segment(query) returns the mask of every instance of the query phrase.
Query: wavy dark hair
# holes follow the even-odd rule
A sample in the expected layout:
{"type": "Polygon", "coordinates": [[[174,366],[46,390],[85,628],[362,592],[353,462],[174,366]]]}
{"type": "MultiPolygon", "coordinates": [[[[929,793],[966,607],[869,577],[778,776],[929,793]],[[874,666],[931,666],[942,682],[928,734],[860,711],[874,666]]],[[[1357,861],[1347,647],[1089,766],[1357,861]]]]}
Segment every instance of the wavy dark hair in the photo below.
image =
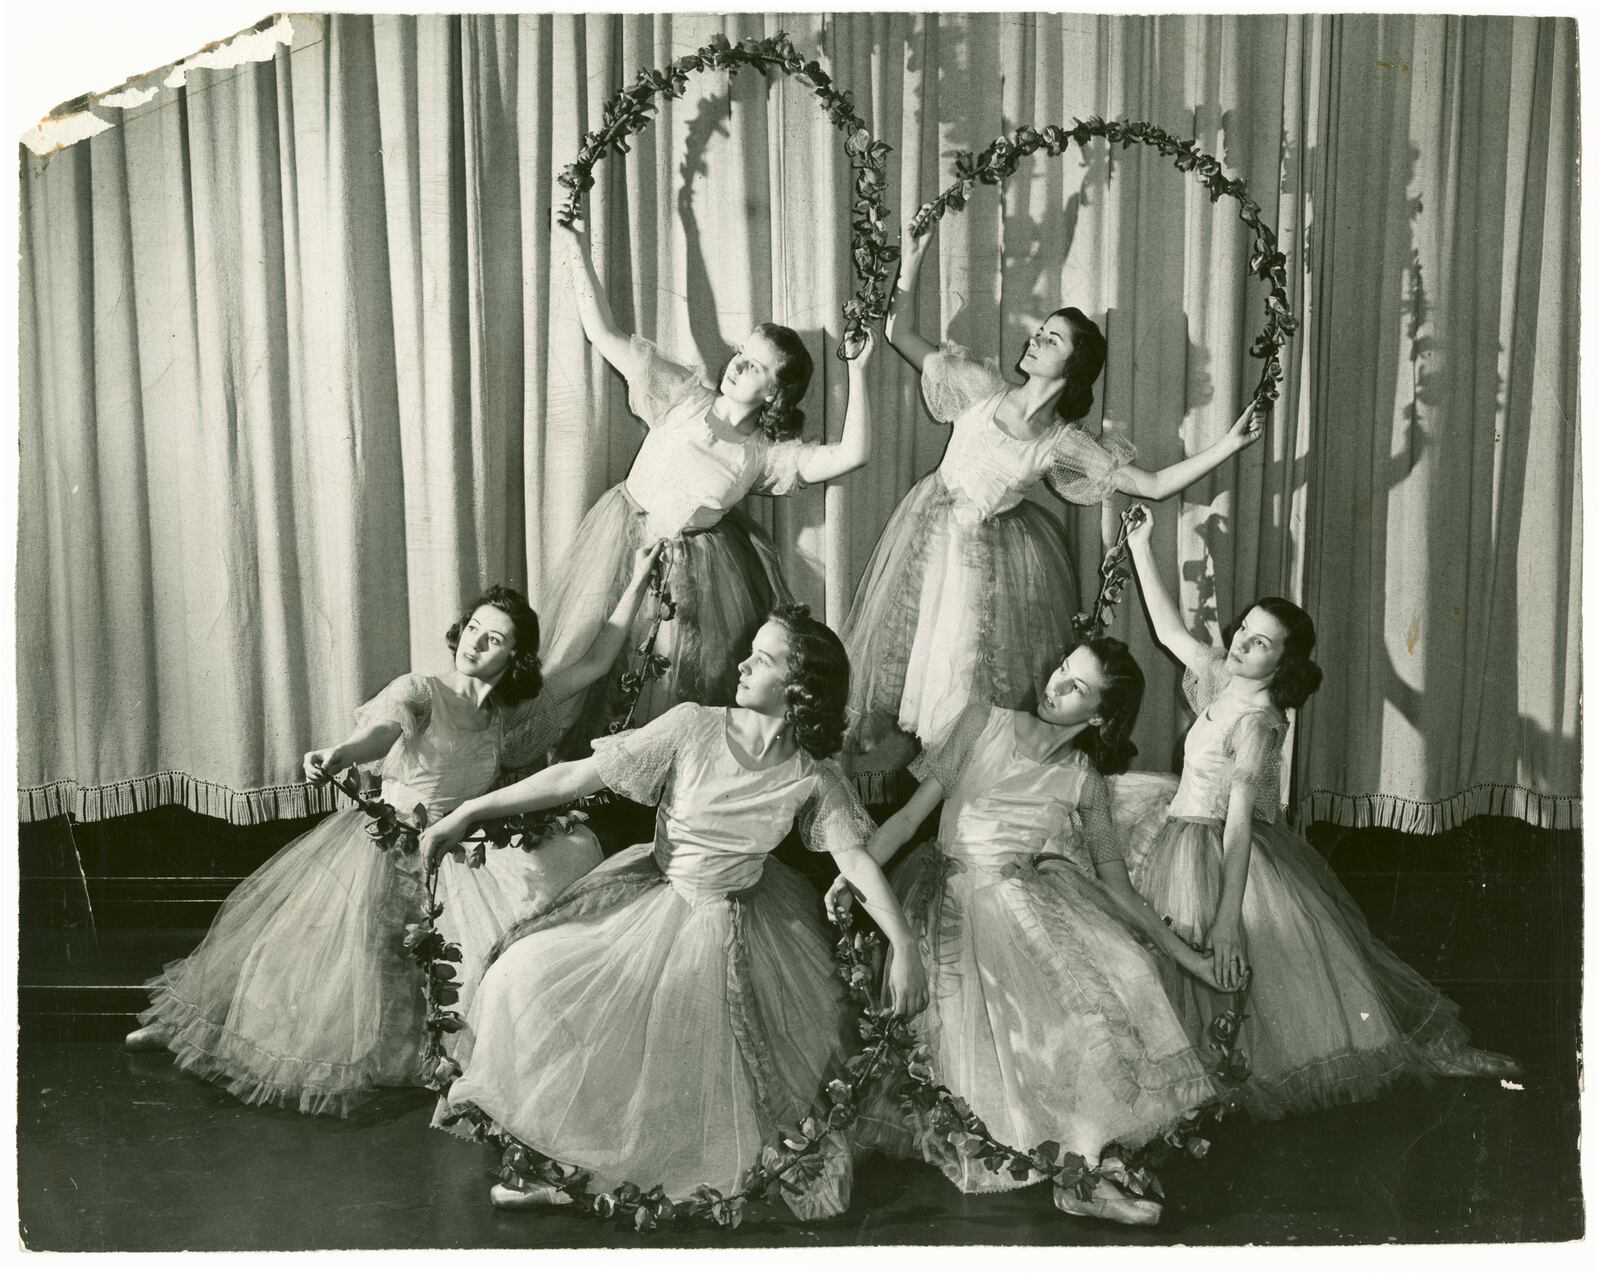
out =
{"type": "Polygon", "coordinates": [[[1064,368],[1065,388],[1056,405],[1056,414],[1063,422],[1070,423],[1086,418],[1092,408],[1094,401],[1093,387],[1103,371],[1107,355],[1107,342],[1100,328],[1080,310],[1074,307],[1064,307],[1053,312],[1048,318],[1060,317],[1066,322],[1072,335],[1073,343],[1064,368]]]}
{"type": "Polygon", "coordinates": [[[1320,686],[1323,679],[1322,669],[1310,658],[1316,639],[1315,628],[1309,615],[1299,606],[1280,596],[1265,596],[1244,607],[1223,632],[1224,646],[1231,648],[1233,637],[1251,610],[1261,608],[1279,623],[1286,632],[1281,661],[1267,687],[1272,703],[1281,710],[1300,707],[1320,686]]]}
{"type": "Polygon", "coordinates": [[[850,661],[840,638],[825,624],[812,617],[808,605],[791,603],[777,606],[767,616],[785,629],[789,653],[785,692],[787,706],[785,718],[793,727],[797,744],[816,759],[825,759],[836,754],[843,744],[850,679],[850,661]]]}
{"type": "Polygon", "coordinates": [[[786,326],[768,322],[759,325],[753,330],[768,340],[780,352],[781,362],[775,373],[778,383],[773,400],[764,405],[759,416],[759,427],[773,441],[781,441],[800,436],[805,422],[805,415],[799,406],[808,389],[814,370],[813,361],[798,333],[786,326]]]}
{"type": "Polygon", "coordinates": [[[1097,711],[1103,723],[1085,727],[1073,741],[1074,748],[1087,754],[1095,769],[1106,776],[1125,772],[1138,750],[1131,737],[1142,702],[1146,682],[1142,670],[1126,643],[1115,638],[1102,636],[1079,644],[1097,659],[1105,682],[1097,711]]]}
{"type": "Polygon", "coordinates": [[[515,636],[515,647],[509,668],[497,683],[492,693],[506,707],[537,697],[543,684],[539,653],[541,636],[538,617],[524,595],[514,588],[497,583],[491,585],[468,605],[460,619],[446,633],[446,643],[453,656],[457,650],[461,635],[476,610],[485,606],[496,608],[512,620],[515,636]]]}

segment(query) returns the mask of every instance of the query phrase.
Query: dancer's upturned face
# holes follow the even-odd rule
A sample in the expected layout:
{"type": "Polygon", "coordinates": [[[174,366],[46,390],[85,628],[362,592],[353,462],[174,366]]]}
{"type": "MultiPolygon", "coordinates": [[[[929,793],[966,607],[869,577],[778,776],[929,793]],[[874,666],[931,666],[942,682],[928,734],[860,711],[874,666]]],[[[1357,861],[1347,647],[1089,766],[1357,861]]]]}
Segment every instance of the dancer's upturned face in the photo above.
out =
{"type": "Polygon", "coordinates": [[[788,707],[786,694],[790,655],[787,632],[780,623],[769,620],[756,632],[750,653],[739,665],[735,700],[738,706],[766,715],[783,716],[788,707]]]}
{"type": "Polygon", "coordinates": [[[516,636],[514,623],[508,615],[494,606],[484,605],[476,609],[460,635],[455,656],[455,669],[461,674],[488,682],[496,682],[509,668],[515,652],[516,636]]]}
{"type": "Polygon", "coordinates": [[[752,332],[736,351],[723,374],[719,389],[721,394],[742,405],[764,405],[775,393],[779,385],[778,372],[782,365],[782,356],[772,342],[758,332],[752,332]]]}
{"type": "Polygon", "coordinates": [[[1246,615],[1233,636],[1227,659],[1228,670],[1235,675],[1262,682],[1269,681],[1276,672],[1282,661],[1287,632],[1284,626],[1268,612],[1255,606],[1246,615]]]}
{"type": "Polygon", "coordinates": [[[1047,723],[1067,727],[1078,727],[1089,723],[1097,717],[1106,681],[1104,670],[1099,661],[1087,647],[1080,647],[1073,650],[1049,678],[1036,708],[1036,715],[1047,723]]]}
{"type": "Polygon", "coordinates": [[[1028,341],[1019,364],[1020,369],[1031,377],[1039,376],[1049,380],[1063,377],[1067,360],[1073,349],[1072,332],[1065,318],[1055,315],[1046,320],[1028,341]]]}

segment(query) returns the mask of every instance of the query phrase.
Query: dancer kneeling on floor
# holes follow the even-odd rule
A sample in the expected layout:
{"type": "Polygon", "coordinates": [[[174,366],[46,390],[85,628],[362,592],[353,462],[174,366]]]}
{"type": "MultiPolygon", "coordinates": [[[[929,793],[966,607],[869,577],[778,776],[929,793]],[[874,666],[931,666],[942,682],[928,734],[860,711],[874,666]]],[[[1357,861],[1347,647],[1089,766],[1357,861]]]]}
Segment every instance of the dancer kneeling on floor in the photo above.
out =
{"type": "MultiPolygon", "coordinates": [[[[512,787],[466,803],[423,837],[428,852],[445,852],[478,820],[553,806],[605,787],[640,803],[659,803],[654,843],[626,850],[580,880],[551,907],[508,932],[480,987],[472,1017],[472,1045],[441,1113],[475,1109],[540,1155],[592,1172],[596,1189],[630,1181],[683,1197],[703,1182],[730,1193],[780,1131],[812,1111],[827,1080],[848,1053],[851,1010],[832,963],[832,940],[805,881],[768,857],[794,824],[811,850],[831,852],[891,941],[890,1000],[903,1013],[919,1011],[927,999],[924,973],[905,919],[880,871],[863,847],[875,828],[831,757],[841,742],[850,669],[837,636],[798,605],[774,609],[738,670],[735,708],[681,704],[642,728],[595,741],[593,757],[554,767],[512,787]]],[[[835,1134],[819,1177],[786,1199],[799,1215],[834,1215],[848,1204],[851,1160],[835,1134]]],[[[495,1204],[516,1207],[561,1203],[553,1189],[495,1185],[495,1204]]]]}

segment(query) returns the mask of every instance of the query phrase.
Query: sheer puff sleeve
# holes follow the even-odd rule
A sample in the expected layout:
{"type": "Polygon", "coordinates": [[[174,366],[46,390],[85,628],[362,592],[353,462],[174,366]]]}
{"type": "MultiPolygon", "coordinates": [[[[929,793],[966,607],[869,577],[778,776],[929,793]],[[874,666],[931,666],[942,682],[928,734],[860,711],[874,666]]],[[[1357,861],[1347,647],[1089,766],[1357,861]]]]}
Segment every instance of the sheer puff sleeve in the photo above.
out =
{"type": "Polygon", "coordinates": [[[1073,504],[1092,505],[1102,501],[1115,490],[1117,474],[1136,458],[1136,448],[1121,436],[1105,434],[1098,440],[1077,427],[1067,427],[1056,446],[1044,480],[1063,499],[1073,504]]]}
{"type": "Polygon", "coordinates": [[[1079,794],[1078,811],[1083,847],[1092,863],[1123,860],[1125,856],[1115,824],[1109,787],[1104,775],[1086,765],[1086,774],[1079,794]]]}
{"type": "Polygon", "coordinates": [[[993,710],[989,704],[976,701],[968,704],[956,721],[944,743],[933,750],[920,753],[909,766],[909,772],[919,781],[937,780],[947,796],[953,792],[962,772],[968,763],[977,742],[988,722],[993,710]]]}
{"type": "Polygon", "coordinates": [[[1251,787],[1254,813],[1257,818],[1276,822],[1279,812],[1280,774],[1283,743],[1287,728],[1287,719],[1277,709],[1265,708],[1242,713],[1230,731],[1227,747],[1234,759],[1233,780],[1234,785],[1247,784],[1251,787]]]}
{"type": "Polygon", "coordinates": [[[791,494],[807,485],[800,471],[802,465],[816,444],[802,442],[797,438],[768,443],[764,448],[761,471],[752,489],[755,493],[779,496],[791,494]]]}
{"type": "Polygon", "coordinates": [[[797,818],[797,828],[803,844],[813,852],[837,853],[864,847],[877,830],[877,826],[866,812],[853,786],[834,761],[823,761],[818,764],[814,785],[797,818]]]}
{"type": "Polygon", "coordinates": [[[1191,708],[1197,715],[1205,710],[1216,698],[1227,682],[1226,657],[1221,651],[1213,648],[1207,650],[1198,663],[1186,668],[1182,681],[1183,693],[1191,708]]]}
{"type": "Polygon", "coordinates": [[[541,764],[562,733],[561,723],[554,704],[547,695],[542,694],[505,710],[503,718],[503,742],[501,764],[505,769],[518,770],[541,764]]]}
{"type": "Polygon", "coordinates": [[[696,372],[665,357],[654,343],[638,335],[632,335],[629,342],[637,361],[637,371],[628,381],[630,410],[651,428],[656,427],[673,407],[695,392],[711,393],[696,372]]]}
{"type": "Polygon", "coordinates": [[[684,702],[644,726],[593,740],[593,760],[604,784],[618,795],[642,804],[651,805],[659,802],[664,785],[672,770],[680,747],[696,726],[699,714],[710,710],[684,702]]]}
{"type": "Polygon", "coordinates": [[[403,739],[413,739],[426,728],[431,718],[432,696],[428,677],[415,673],[409,673],[396,679],[370,701],[358,708],[354,714],[355,723],[360,730],[388,722],[400,727],[403,739]]]}
{"type": "Polygon", "coordinates": [[[1007,387],[995,364],[977,361],[963,346],[950,342],[946,342],[924,360],[921,382],[923,397],[930,413],[941,422],[950,423],[970,407],[1007,387]]]}

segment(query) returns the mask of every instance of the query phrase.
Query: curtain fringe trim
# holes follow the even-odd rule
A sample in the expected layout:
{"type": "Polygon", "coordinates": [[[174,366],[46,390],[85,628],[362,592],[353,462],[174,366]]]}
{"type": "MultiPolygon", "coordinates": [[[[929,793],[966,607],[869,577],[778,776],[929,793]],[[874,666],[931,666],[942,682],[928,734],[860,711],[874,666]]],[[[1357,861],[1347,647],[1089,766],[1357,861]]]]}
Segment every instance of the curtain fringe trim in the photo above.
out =
{"type": "MultiPolygon", "coordinates": [[[[242,826],[319,815],[348,803],[330,787],[296,783],[241,791],[172,771],[86,788],[70,778],[19,789],[18,822],[27,823],[69,816],[80,822],[94,822],[172,805],[242,826]]],[[[1477,816],[1509,817],[1551,830],[1577,830],[1582,828],[1581,797],[1549,795],[1518,786],[1485,783],[1433,802],[1379,794],[1352,795],[1321,789],[1308,793],[1297,806],[1299,825],[1322,821],[1355,828],[1379,827],[1411,834],[1441,834],[1477,816]]],[[[879,807],[897,802],[903,786],[903,773],[874,771],[854,774],[855,787],[863,803],[879,807]]]]}
{"type": "Polygon", "coordinates": [[[1353,828],[1378,827],[1412,834],[1431,835],[1449,831],[1478,816],[1510,817],[1549,830],[1581,830],[1581,797],[1549,795],[1511,784],[1481,783],[1441,800],[1422,801],[1381,794],[1350,795],[1323,789],[1311,790],[1298,804],[1298,825],[1305,826],[1313,822],[1327,822],[1353,828]]]}
{"type": "Polygon", "coordinates": [[[68,816],[80,822],[94,822],[174,805],[236,825],[249,826],[280,820],[304,818],[328,812],[347,803],[331,786],[296,783],[240,791],[181,772],[169,771],[103,785],[84,787],[71,778],[19,789],[19,822],[26,823],[68,816]]]}

